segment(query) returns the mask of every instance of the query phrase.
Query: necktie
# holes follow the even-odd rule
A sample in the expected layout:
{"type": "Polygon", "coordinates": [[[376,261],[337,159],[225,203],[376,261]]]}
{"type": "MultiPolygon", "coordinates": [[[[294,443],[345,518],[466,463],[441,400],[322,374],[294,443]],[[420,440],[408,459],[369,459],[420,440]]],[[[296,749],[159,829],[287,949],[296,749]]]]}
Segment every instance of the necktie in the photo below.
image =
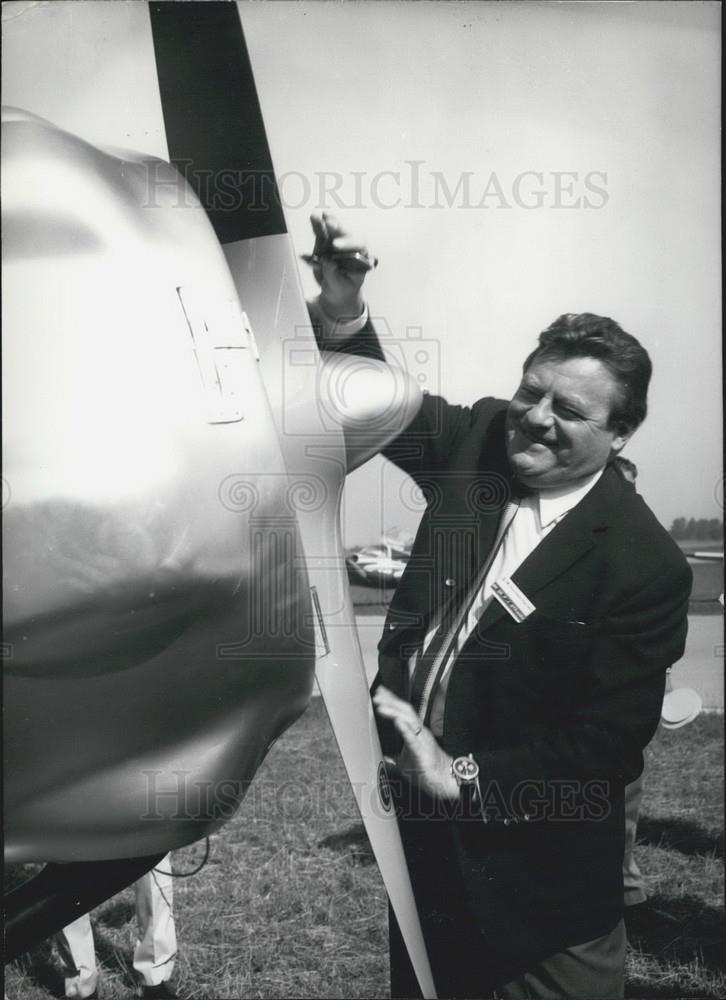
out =
{"type": "Polygon", "coordinates": [[[489,570],[500,549],[507,531],[519,508],[521,497],[514,497],[505,509],[494,544],[471,586],[462,603],[457,606],[455,601],[445,609],[440,625],[415,667],[412,679],[410,701],[419,716],[425,705],[424,725],[429,725],[435,691],[455,646],[457,636],[471,609],[480,591],[489,570]]]}

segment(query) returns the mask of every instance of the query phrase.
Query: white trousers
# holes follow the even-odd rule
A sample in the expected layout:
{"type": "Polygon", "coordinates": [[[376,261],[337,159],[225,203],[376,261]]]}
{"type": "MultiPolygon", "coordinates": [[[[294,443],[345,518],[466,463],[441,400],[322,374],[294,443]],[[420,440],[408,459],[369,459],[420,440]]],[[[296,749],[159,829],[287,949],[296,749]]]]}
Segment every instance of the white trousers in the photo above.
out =
{"type": "MultiPolygon", "coordinates": [[[[138,934],[133,957],[133,966],[144,985],[153,986],[171,978],[177,946],[173,912],[173,878],[171,874],[171,856],[167,855],[153,870],[140,878],[134,885],[138,934]]],[[[96,989],[99,975],[96,963],[94,941],[90,918],[88,913],[72,922],[56,935],[55,942],[64,967],[66,997],[81,1000],[91,995],[96,989]]]]}
{"type": "Polygon", "coordinates": [[[647,896],[645,890],[643,877],[634,858],[633,850],[636,838],[638,817],[643,793],[644,772],[636,779],[625,787],[625,844],[623,868],[624,896],[625,907],[645,902],[647,896]]]}

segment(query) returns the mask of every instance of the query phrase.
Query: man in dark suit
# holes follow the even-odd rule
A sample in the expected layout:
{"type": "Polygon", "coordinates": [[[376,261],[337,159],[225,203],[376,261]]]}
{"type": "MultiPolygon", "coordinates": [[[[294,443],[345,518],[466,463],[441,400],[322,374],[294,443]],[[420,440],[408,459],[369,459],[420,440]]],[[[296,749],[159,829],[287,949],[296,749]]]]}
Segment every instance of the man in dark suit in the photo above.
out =
{"type": "MultiPolygon", "coordinates": [[[[622,920],[623,788],[642,771],[642,753],[659,720],[666,669],[683,654],[691,574],[685,558],[638,494],[612,467],[612,461],[644,418],[651,367],[646,350],[612,320],[591,314],[564,314],[542,333],[511,402],[485,397],[467,409],[427,395],[416,418],[384,453],[417,481],[428,501],[408,565],[392,601],[379,647],[379,674],[373,691],[384,750],[395,763],[392,773],[404,843],[439,996],[617,997],[623,994],[625,938],[622,920]]],[[[394,922],[391,929],[392,994],[418,995],[394,922]]],[[[353,344],[340,337],[322,346],[377,354],[370,327],[353,344]]]]}

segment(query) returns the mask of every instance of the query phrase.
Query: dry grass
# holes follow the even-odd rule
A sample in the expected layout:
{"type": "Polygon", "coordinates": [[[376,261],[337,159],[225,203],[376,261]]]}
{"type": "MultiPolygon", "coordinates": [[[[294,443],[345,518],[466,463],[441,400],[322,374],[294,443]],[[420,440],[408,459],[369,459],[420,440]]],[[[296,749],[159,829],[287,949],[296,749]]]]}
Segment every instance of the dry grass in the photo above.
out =
{"type": "MultiPolygon", "coordinates": [[[[387,997],[388,975],[385,893],[353,802],[320,700],[277,742],[260,771],[240,812],[212,841],[209,863],[197,876],[175,883],[175,907],[180,949],[174,978],[182,998],[313,997],[387,997]]],[[[649,752],[649,768],[636,856],[647,879],[650,902],[629,916],[628,995],[632,997],[726,997],[723,903],[723,764],[722,717],[704,716],[680,731],[660,733],[649,752]]],[[[132,989],[131,957],[134,935],[133,894],[128,890],[94,911],[98,956],[103,965],[100,1000],[127,998],[132,989]]],[[[8,969],[6,990],[9,1000],[47,1000],[62,985],[48,945],[8,969]]],[[[202,844],[175,853],[176,871],[191,870],[204,853],[202,844]]]]}
{"type": "Polygon", "coordinates": [[[726,997],[726,926],[724,922],[724,879],[723,716],[705,715],[684,729],[660,733],[648,751],[647,777],[635,855],[646,880],[649,901],[626,916],[630,939],[627,995],[634,997],[726,997]]]}

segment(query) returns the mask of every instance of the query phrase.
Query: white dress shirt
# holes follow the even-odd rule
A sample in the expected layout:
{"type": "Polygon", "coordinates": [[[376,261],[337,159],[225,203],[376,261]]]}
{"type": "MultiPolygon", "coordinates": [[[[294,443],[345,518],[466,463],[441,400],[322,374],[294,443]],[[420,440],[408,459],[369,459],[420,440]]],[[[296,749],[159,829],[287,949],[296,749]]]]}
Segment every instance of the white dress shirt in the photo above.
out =
{"type": "MultiPolygon", "coordinates": [[[[503,521],[506,527],[484,581],[473,602],[465,624],[460,630],[439,685],[433,693],[433,704],[430,719],[430,728],[437,737],[442,737],[446,692],[453,663],[474,630],[479,619],[494,598],[491,585],[503,577],[510,577],[536,547],[594,486],[605,470],[601,469],[576,487],[565,487],[533,493],[523,498],[516,509],[505,511],[503,521]]],[[[441,616],[437,617],[425,638],[423,649],[427,648],[438,627],[441,616]]],[[[417,651],[409,661],[409,670],[412,675],[420,655],[417,651]]],[[[422,718],[426,709],[425,703],[421,708],[422,718]]]]}
{"type": "Polygon", "coordinates": [[[323,342],[335,343],[345,341],[361,331],[367,323],[369,314],[367,304],[364,303],[362,313],[357,317],[350,319],[339,319],[330,316],[323,310],[319,296],[307,301],[308,309],[314,322],[320,325],[323,342]]]}

